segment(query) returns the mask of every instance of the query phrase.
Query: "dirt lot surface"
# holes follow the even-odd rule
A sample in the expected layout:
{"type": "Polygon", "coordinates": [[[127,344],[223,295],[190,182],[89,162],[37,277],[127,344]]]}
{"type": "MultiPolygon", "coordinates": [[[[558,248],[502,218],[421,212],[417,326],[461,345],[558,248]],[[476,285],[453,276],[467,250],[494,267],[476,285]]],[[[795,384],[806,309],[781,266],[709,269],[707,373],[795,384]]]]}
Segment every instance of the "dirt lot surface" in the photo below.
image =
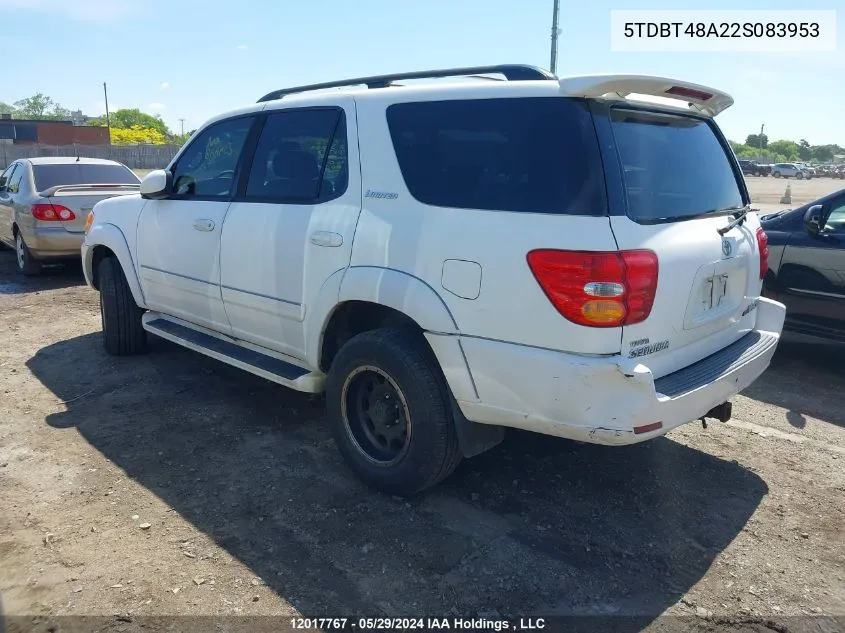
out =
{"type": "Polygon", "coordinates": [[[808,180],[801,180],[754,176],[746,176],[745,178],[754,206],[766,211],[773,211],[781,209],[798,207],[839,189],[845,189],[845,180],[826,178],[819,178],[808,180]],[[791,190],[792,203],[779,203],[785,192],[788,185],[791,190]]]}
{"type": "MultiPolygon", "coordinates": [[[[10,630],[64,631],[71,620],[56,616],[101,614],[103,630],[187,630],[148,616],[176,615],[435,616],[440,617],[615,616],[605,620],[555,619],[560,628],[584,630],[667,631],[845,631],[845,587],[845,350],[783,341],[771,369],[734,403],[734,421],[686,425],[663,438],[628,448],[595,447],[524,433],[510,433],[502,446],[463,464],[449,481],[423,497],[405,500],[373,493],[350,475],[324,428],[322,403],[155,338],[148,355],[117,360],[102,350],[97,294],[85,286],[77,265],[25,280],[14,271],[13,252],[1,251],[0,256],[0,604],[10,630]]],[[[222,630],[204,622],[197,630],[222,630]]]]}

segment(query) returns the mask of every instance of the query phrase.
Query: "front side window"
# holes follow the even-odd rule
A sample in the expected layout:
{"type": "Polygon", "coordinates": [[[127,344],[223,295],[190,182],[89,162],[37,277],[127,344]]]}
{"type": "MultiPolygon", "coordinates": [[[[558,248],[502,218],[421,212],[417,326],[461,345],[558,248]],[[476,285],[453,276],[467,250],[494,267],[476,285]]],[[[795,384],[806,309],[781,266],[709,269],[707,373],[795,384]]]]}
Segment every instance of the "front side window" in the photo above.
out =
{"type": "Polygon", "coordinates": [[[252,116],[230,119],[211,125],[192,140],[178,160],[173,170],[173,193],[176,198],[194,198],[225,199],[231,194],[242,149],[254,120],[252,116]]]}
{"type": "Polygon", "coordinates": [[[825,231],[840,234],[845,234],[845,197],[840,197],[833,201],[830,206],[830,212],[825,224],[825,231]]]}
{"type": "Polygon", "coordinates": [[[721,210],[743,207],[743,197],[727,151],[720,142],[707,120],[687,116],[626,109],[618,107],[611,110],[611,122],[623,173],[629,216],[636,221],[647,222],[683,219],[721,210]]]}
{"type": "Polygon", "coordinates": [[[387,108],[387,120],[398,163],[407,188],[416,200],[431,206],[516,212],[557,214],[605,215],[607,210],[603,192],[604,180],[597,138],[587,103],[582,100],[553,97],[418,102],[394,104],[387,108]]]}
{"type": "Polygon", "coordinates": [[[260,136],[245,193],[248,199],[288,203],[319,203],[339,197],[346,191],[348,167],[345,118],[342,109],[318,109],[288,110],[269,114],[260,136]]]}

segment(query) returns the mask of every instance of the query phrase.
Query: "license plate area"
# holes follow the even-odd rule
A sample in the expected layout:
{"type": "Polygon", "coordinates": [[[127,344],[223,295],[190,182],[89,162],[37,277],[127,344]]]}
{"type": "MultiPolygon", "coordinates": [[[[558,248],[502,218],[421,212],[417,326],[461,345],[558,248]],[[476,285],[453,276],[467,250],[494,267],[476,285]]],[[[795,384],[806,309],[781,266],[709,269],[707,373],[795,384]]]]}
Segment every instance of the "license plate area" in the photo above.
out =
{"type": "Polygon", "coordinates": [[[737,312],[744,300],[747,284],[747,258],[738,257],[710,264],[699,270],[692,287],[683,329],[693,329],[733,315],[737,312]]]}

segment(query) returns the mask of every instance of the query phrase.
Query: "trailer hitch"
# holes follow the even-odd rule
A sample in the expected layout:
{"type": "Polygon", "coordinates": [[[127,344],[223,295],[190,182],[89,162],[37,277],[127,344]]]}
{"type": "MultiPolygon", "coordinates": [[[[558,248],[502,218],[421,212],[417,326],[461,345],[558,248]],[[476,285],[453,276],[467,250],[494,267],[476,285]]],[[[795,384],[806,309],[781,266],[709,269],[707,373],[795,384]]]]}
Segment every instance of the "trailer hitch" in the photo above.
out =
{"type": "Polygon", "coordinates": [[[722,422],[726,422],[731,419],[732,413],[732,402],[724,402],[708,411],[701,419],[704,430],[707,428],[706,418],[711,418],[722,422]]]}

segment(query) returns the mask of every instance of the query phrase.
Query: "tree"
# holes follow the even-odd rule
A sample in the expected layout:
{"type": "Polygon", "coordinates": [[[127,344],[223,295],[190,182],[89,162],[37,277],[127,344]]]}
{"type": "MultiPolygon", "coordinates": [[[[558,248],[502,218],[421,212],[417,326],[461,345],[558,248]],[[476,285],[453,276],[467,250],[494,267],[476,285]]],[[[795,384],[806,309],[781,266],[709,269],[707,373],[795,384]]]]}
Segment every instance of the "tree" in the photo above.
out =
{"type": "MultiPolygon", "coordinates": [[[[166,125],[159,115],[155,116],[141,112],[138,108],[133,109],[120,109],[110,114],[109,121],[111,128],[130,129],[136,126],[148,129],[156,129],[161,135],[170,136],[170,132],[166,125]]],[[[99,126],[107,126],[107,121],[105,116],[101,116],[90,120],[88,125],[99,126]]]]}
{"type": "Polygon", "coordinates": [[[14,114],[17,118],[29,119],[60,120],[69,118],[69,111],[56,102],[50,97],[42,93],[38,93],[30,97],[15,102],[16,110],[14,114]]]}
{"type": "MultiPolygon", "coordinates": [[[[751,134],[748,135],[745,143],[747,146],[754,147],[759,149],[761,146],[760,140],[761,136],[758,134],[751,134]]],[[[766,148],[768,145],[768,139],[767,135],[763,134],[762,137],[762,148],[766,148]]]]}
{"type": "Polygon", "coordinates": [[[769,144],[768,147],[774,153],[783,155],[787,161],[792,161],[797,159],[799,154],[799,147],[794,141],[784,140],[778,140],[769,144]]]}
{"type": "Polygon", "coordinates": [[[819,162],[831,162],[835,153],[836,145],[823,145],[821,146],[814,146],[812,149],[812,158],[819,162]]]}
{"type": "Polygon", "coordinates": [[[812,155],[812,149],[809,143],[805,139],[801,139],[798,144],[798,154],[799,158],[803,161],[807,161],[811,159],[812,155]]]}
{"type": "Polygon", "coordinates": [[[14,116],[16,110],[13,106],[8,104],[4,102],[0,102],[0,114],[11,114],[14,116]]]}

